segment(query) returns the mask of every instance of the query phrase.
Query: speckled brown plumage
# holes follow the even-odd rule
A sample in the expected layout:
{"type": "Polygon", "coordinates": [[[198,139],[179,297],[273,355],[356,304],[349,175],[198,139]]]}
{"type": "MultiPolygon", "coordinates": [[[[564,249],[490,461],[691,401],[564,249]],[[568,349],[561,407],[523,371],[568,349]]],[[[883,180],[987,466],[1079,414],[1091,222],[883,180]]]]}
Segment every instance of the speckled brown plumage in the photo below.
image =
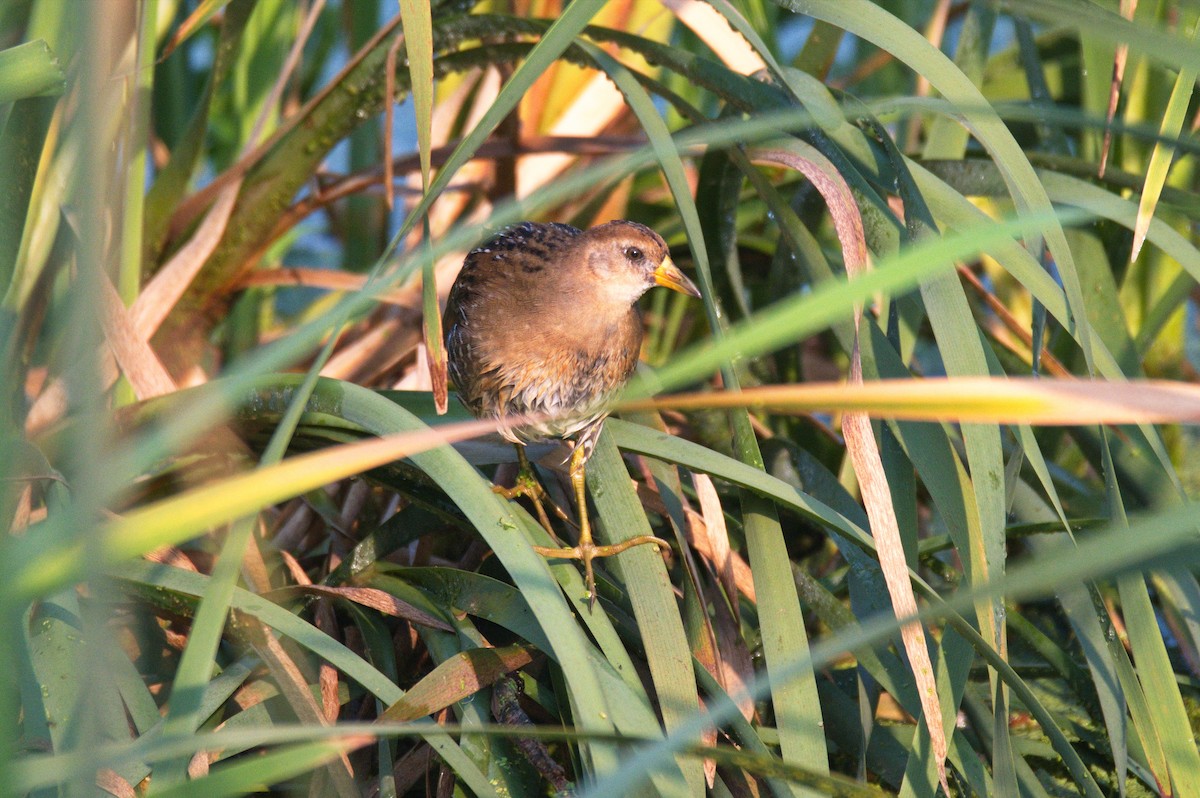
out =
{"type": "Polygon", "coordinates": [[[548,414],[552,418],[519,426],[502,425],[502,435],[517,444],[552,438],[574,438],[577,444],[570,471],[580,505],[580,545],[572,549],[542,551],[553,556],[572,556],[584,561],[591,589],[591,558],[617,552],[592,546],[583,501],[583,469],[612,400],[636,368],[643,334],[637,299],[656,284],[699,297],[697,288],[674,266],[662,237],[643,225],[627,221],[615,221],[583,231],[567,225],[524,222],[505,229],[468,254],[449,295],[443,323],[451,376],[465,405],[479,418],[500,418],[513,415],[548,414]]]}
{"type": "MultiPolygon", "coordinates": [[[[450,373],[465,404],[479,417],[550,413],[557,418],[525,427],[505,428],[502,433],[515,443],[581,435],[589,449],[612,395],[624,385],[636,366],[642,341],[642,325],[636,304],[637,297],[656,284],[656,272],[662,265],[672,278],[685,280],[670,263],[665,243],[655,232],[639,224],[619,220],[584,232],[568,225],[523,223],[502,231],[469,254],[449,295],[444,321],[450,373]]],[[[690,282],[678,284],[688,294],[695,291],[690,282]]]]}

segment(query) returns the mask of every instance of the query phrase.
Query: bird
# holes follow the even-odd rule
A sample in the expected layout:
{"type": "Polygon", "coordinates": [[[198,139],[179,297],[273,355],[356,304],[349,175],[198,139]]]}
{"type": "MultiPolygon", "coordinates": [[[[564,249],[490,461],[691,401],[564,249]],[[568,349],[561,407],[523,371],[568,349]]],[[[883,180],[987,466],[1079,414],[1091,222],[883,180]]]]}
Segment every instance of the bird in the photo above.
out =
{"type": "MultiPolygon", "coordinates": [[[[542,557],[580,560],[583,567],[589,606],[594,606],[596,595],[592,559],[614,555],[638,545],[653,544],[669,551],[668,543],[652,536],[638,536],[615,545],[595,546],[588,519],[585,488],[587,463],[614,399],[637,368],[644,328],[636,301],[648,290],[659,285],[692,297],[701,297],[697,286],[673,263],[663,237],[643,224],[618,219],[583,230],[566,224],[523,222],[504,228],[469,253],[449,293],[443,319],[448,371],[462,402],[476,418],[499,420],[499,434],[516,445],[524,484],[535,501],[542,525],[553,533],[538,497],[541,492],[523,451],[526,443],[563,439],[575,442],[568,469],[580,520],[577,546],[559,548],[533,547],[542,557]],[[514,424],[512,416],[535,416],[514,424]]],[[[518,492],[497,490],[510,498],[518,492]]]]}

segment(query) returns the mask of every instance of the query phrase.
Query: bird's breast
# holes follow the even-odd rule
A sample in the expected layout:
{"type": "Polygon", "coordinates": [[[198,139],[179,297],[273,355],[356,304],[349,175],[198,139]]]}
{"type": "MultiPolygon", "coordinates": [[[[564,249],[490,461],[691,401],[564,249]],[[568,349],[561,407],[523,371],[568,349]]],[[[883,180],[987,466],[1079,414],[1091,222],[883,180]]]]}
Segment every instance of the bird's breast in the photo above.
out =
{"type": "Polygon", "coordinates": [[[564,333],[510,343],[506,350],[482,353],[480,372],[467,399],[478,406],[480,415],[546,415],[550,420],[534,422],[511,432],[510,437],[524,441],[572,436],[605,415],[611,401],[623,386],[636,366],[641,345],[641,325],[635,314],[633,324],[622,323],[588,337],[564,333]]]}

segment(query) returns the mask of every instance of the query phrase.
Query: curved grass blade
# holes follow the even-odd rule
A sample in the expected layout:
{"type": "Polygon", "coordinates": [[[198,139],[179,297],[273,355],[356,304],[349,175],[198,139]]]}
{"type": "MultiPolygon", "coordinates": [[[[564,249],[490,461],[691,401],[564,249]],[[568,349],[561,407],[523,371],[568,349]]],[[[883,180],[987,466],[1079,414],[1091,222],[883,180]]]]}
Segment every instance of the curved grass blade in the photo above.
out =
{"type": "MultiPolygon", "coordinates": [[[[1011,133],[980,91],[948,58],[913,30],[882,8],[864,0],[822,1],[802,4],[797,0],[777,0],[780,4],[842,27],[891,53],[919,73],[925,75],[939,92],[958,109],[964,123],[987,150],[1002,173],[1019,210],[1039,214],[1051,212],[1052,206],[1028,159],[1011,133]]],[[[1060,224],[1056,221],[1048,224],[1041,232],[1057,264],[1071,311],[1073,324],[1085,331],[1088,325],[1083,295],[1076,275],[1073,257],[1060,224]]],[[[1089,369],[1093,368],[1092,336],[1085,333],[1078,337],[1089,369]]]]}
{"type": "MultiPolygon", "coordinates": [[[[890,487],[870,422],[865,412],[852,411],[844,415],[842,425],[849,457],[859,484],[894,612],[899,617],[914,615],[917,609],[890,487]]],[[[805,142],[791,141],[779,149],[754,149],[747,154],[751,160],[782,165],[799,171],[814,185],[825,200],[836,229],[848,278],[855,280],[868,273],[869,267],[863,222],[848,186],[827,158],[805,142]]],[[[943,713],[923,627],[911,624],[901,628],[904,647],[913,671],[932,748],[934,769],[944,790],[949,793],[945,767],[948,746],[942,720],[943,713]]],[[[862,323],[862,304],[854,304],[854,333],[850,369],[850,385],[863,384],[862,359],[859,343],[862,323]]]]}
{"type": "Polygon", "coordinates": [[[892,296],[913,288],[931,275],[953,268],[952,263],[1011,240],[1011,235],[1044,232],[1051,217],[1039,214],[998,223],[991,223],[919,244],[878,262],[872,271],[850,282],[840,281],[819,286],[811,293],[782,299],[736,326],[721,340],[696,346],[679,354],[672,363],[659,370],[653,380],[636,377],[625,395],[632,397],[668,390],[708,376],[731,357],[750,357],[769,352],[821,330],[851,315],[854,303],[870,301],[878,294],[892,296]]]}
{"type": "MultiPolygon", "coordinates": [[[[1190,563],[1197,561],[1193,543],[1196,506],[1187,505],[1149,516],[1129,528],[1128,533],[1123,525],[1111,525],[1103,532],[1078,545],[1061,546],[1053,559],[1026,563],[1012,569],[999,581],[959,592],[949,601],[928,608],[918,617],[924,621],[970,610],[978,602],[999,595],[1008,595],[1014,600],[1033,598],[1051,591],[1056,584],[1081,581],[1144,569],[1166,559],[1182,557],[1190,563]]],[[[674,750],[699,728],[712,722],[720,723],[737,711],[736,705],[722,704],[697,717],[687,732],[674,734],[664,742],[638,751],[620,773],[584,792],[585,798],[611,794],[624,794],[636,786],[644,769],[672,756],[674,750]]],[[[909,619],[877,618],[866,622],[857,630],[813,645],[812,661],[805,667],[822,667],[840,652],[881,640],[909,619]]],[[[1078,784],[1085,785],[1086,794],[1098,798],[1101,794],[1081,760],[1075,755],[1065,757],[1078,784]]],[[[749,691],[754,698],[764,695],[768,686],[759,678],[749,691]]],[[[988,661],[1002,673],[1011,672],[1011,666],[997,657],[988,661]]],[[[979,636],[968,623],[956,627],[966,637],[979,636]]],[[[975,649],[986,655],[993,650],[987,644],[975,649]]]]}
{"type": "MultiPolygon", "coordinates": [[[[232,607],[257,619],[277,632],[290,638],[359,683],[386,704],[396,703],[403,695],[403,691],[390,679],[349,649],[296,615],[266,599],[241,588],[235,588],[231,600],[232,607]]],[[[150,601],[169,599],[171,594],[180,594],[186,601],[203,597],[211,578],[197,573],[141,561],[130,561],[119,566],[111,572],[115,578],[137,587],[148,588],[150,601]]],[[[435,728],[430,728],[426,740],[464,782],[481,795],[493,794],[488,781],[474,764],[450,738],[435,728]]],[[[158,734],[143,737],[130,747],[130,755],[138,755],[142,746],[158,745],[168,735],[158,734]]],[[[183,739],[193,741],[185,750],[190,754],[203,749],[202,737],[184,734],[183,739]]]]}
{"type": "MultiPolygon", "coordinates": [[[[768,662],[778,667],[807,650],[802,614],[787,562],[787,552],[775,509],[752,495],[743,498],[743,515],[759,601],[770,610],[763,613],[763,643],[768,662]]],[[[604,68],[625,95],[648,136],[682,218],[696,266],[711,331],[717,340],[725,334],[725,324],[717,307],[704,233],[677,149],[671,141],[666,126],[642,88],[633,80],[631,73],[598,48],[586,45],[584,49],[604,68]]],[[[828,771],[828,754],[821,729],[820,708],[816,692],[815,675],[808,675],[788,686],[781,685],[772,695],[785,760],[822,772],[828,771]]],[[[743,460],[761,468],[763,460],[745,413],[731,415],[734,444],[743,460]]],[[[732,356],[720,364],[726,388],[736,391],[739,387],[732,356]]]]}
{"type": "MultiPolygon", "coordinates": [[[[1130,260],[1137,260],[1164,185],[1175,153],[1175,148],[1160,141],[1155,144],[1146,172],[1146,178],[1139,204],[1130,260]]],[[[1159,135],[1164,139],[1179,138],[1200,71],[1192,67],[1181,67],[1162,119],[1159,135]]],[[[1193,17],[1184,35],[1190,40],[1194,40],[1197,29],[1200,25],[1200,17],[1193,17]]]]}

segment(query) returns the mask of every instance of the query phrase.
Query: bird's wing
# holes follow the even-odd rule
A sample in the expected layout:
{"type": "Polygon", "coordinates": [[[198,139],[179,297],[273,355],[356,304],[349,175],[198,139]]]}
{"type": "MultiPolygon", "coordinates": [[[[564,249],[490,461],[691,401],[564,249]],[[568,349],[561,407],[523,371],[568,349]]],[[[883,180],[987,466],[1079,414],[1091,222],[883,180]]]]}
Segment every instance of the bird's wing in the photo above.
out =
{"type": "Polygon", "coordinates": [[[450,375],[467,405],[478,414],[481,410],[475,384],[491,366],[478,344],[471,325],[503,314],[496,305],[512,294],[514,283],[523,284],[522,278],[540,271],[554,262],[552,254],[569,243],[583,231],[566,224],[522,222],[502,229],[468,254],[448,297],[443,325],[450,375]]]}

